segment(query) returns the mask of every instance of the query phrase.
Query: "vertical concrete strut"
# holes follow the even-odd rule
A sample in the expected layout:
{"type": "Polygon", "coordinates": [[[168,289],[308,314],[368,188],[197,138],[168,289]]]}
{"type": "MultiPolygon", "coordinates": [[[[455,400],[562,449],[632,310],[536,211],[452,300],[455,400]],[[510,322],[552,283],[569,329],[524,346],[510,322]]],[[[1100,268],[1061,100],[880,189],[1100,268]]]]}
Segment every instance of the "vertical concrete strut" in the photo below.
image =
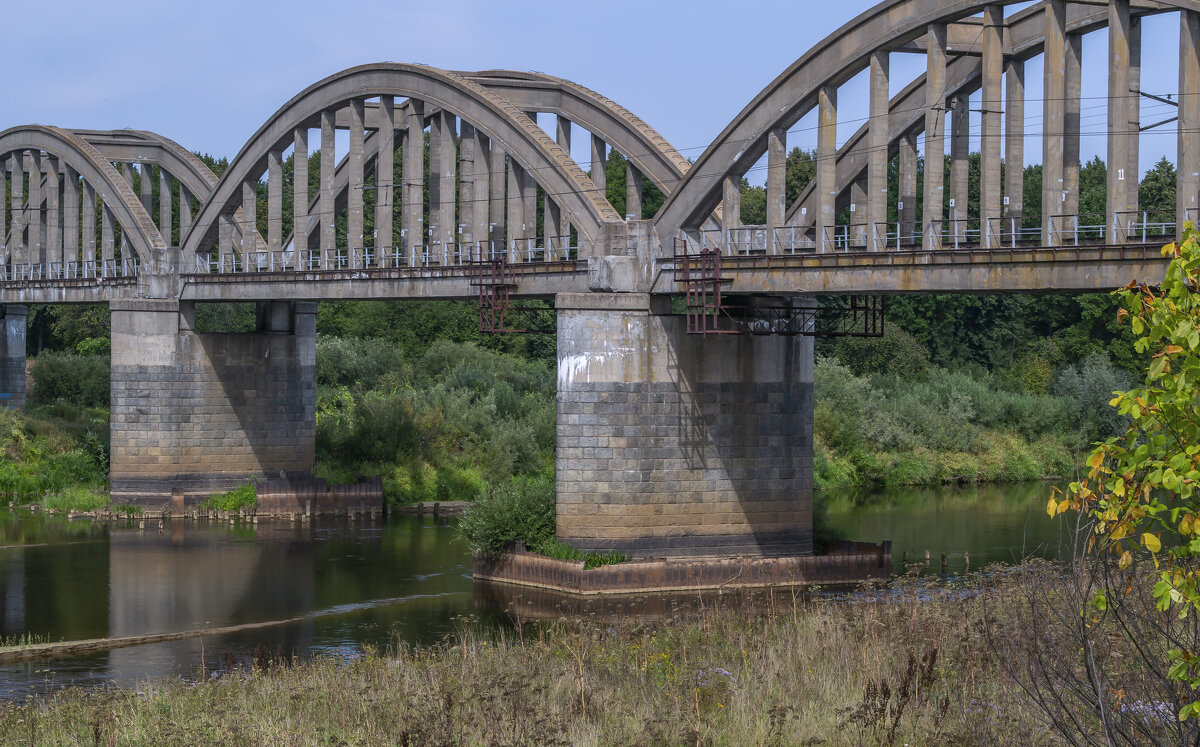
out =
{"type": "Polygon", "coordinates": [[[45,191],[46,201],[46,245],[45,260],[48,272],[52,270],[53,266],[62,263],[62,239],[60,205],[59,161],[52,156],[46,159],[45,191]]]}
{"type": "Polygon", "coordinates": [[[242,183],[242,218],[240,227],[241,239],[241,248],[249,267],[253,261],[250,255],[258,251],[257,242],[257,179],[248,179],[242,183]]]}
{"type": "Polygon", "coordinates": [[[474,223],[471,236],[476,243],[485,247],[490,240],[489,215],[490,211],[491,157],[491,142],[484,133],[476,128],[475,133],[476,138],[474,166],[474,223]]]}
{"type": "MultiPolygon", "coordinates": [[[[69,166],[64,165],[63,172],[63,262],[73,265],[79,261],[80,230],[79,215],[79,173],[69,166]]],[[[2,226],[0,226],[0,237],[3,233],[2,226]]]]}
{"type": "Polygon", "coordinates": [[[917,190],[917,153],[916,136],[910,132],[900,138],[898,145],[898,181],[897,212],[899,237],[897,242],[898,246],[914,244],[916,224],[917,190]]]}
{"type": "Polygon", "coordinates": [[[1131,24],[1129,0],[1112,0],[1109,5],[1108,32],[1109,44],[1108,129],[1107,155],[1106,224],[1111,227],[1111,241],[1120,242],[1126,239],[1127,218],[1122,214],[1126,205],[1126,190],[1129,183],[1125,169],[1125,155],[1130,145],[1128,107],[1130,80],[1130,43],[1131,24]]]}
{"type": "Polygon", "coordinates": [[[13,264],[17,265],[25,263],[25,227],[28,222],[25,210],[24,189],[24,155],[19,153],[11,156],[8,162],[11,176],[11,204],[12,226],[11,232],[12,240],[9,247],[9,255],[13,264]]]}
{"type": "MultiPolygon", "coordinates": [[[[556,142],[569,159],[571,155],[572,122],[569,119],[561,115],[556,115],[556,142]]],[[[570,229],[569,220],[564,212],[560,210],[560,219],[556,229],[558,234],[566,239],[570,233],[570,229]]]]}
{"type": "Polygon", "coordinates": [[[508,245],[513,246],[520,240],[525,238],[525,217],[524,210],[525,206],[523,196],[524,191],[525,173],[522,167],[511,157],[508,162],[507,207],[507,217],[506,222],[508,227],[507,236],[508,245]]]}
{"type": "MultiPolygon", "coordinates": [[[[0,159],[0,266],[6,265],[10,257],[9,252],[9,245],[11,238],[8,232],[9,224],[7,220],[8,212],[7,196],[9,175],[7,171],[7,164],[0,159]]],[[[0,276],[4,271],[0,270],[0,276]]]]}
{"type": "Polygon", "coordinates": [[[159,172],[159,207],[158,216],[159,220],[158,227],[167,246],[176,246],[173,234],[173,178],[167,170],[160,167],[159,172]]]}
{"type": "Polygon", "coordinates": [[[283,224],[282,215],[283,208],[282,197],[282,173],[283,157],[282,150],[273,148],[268,152],[267,187],[267,247],[270,252],[280,252],[283,235],[282,228],[283,224]]]}
{"type": "Polygon", "coordinates": [[[463,119],[460,123],[460,137],[458,175],[459,184],[458,191],[459,214],[456,241],[463,245],[460,251],[467,252],[474,240],[475,216],[476,205],[474,193],[475,178],[474,169],[477,142],[475,128],[463,119]]]}
{"type": "MultiPolygon", "coordinates": [[[[642,220],[643,196],[642,173],[634,164],[633,159],[626,159],[626,217],[633,220],[642,220]]],[[[780,209],[780,220],[782,223],[782,203],[780,209]]],[[[545,204],[550,205],[549,196],[545,204]]]]}
{"type": "MultiPolygon", "coordinates": [[[[444,109],[434,119],[440,123],[441,137],[439,151],[437,179],[439,183],[437,213],[439,243],[447,249],[456,242],[456,184],[457,152],[456,141],[457,117],[444,109]]],[[[431,198],[431,214],[433,211],[432,196],[431,198]]]]}
{"type": "Polygon", "coordinates": [[[318,207],[320,215],[320,246],[321,268],[328,269],[337,247],[336,233],[335,152],[335,140],[336,110],[321,111],[320,118],[321,141],[320,150],[319,198],[318,207]]]}
{"type": "Polygon", "coordinates": [[[1177,176],[1177,236],[1182,236],[1183,222],[1190,221],[1195,225],[1200,223],[1200,13],[1183,9],[1180,14],[1179,82],[1178,107],[1179,121],[1178,125],[1177,176]]]}
{"type": "Polygon", "coordinates": [[[953,96],[950,115],[952,124],[951,147],[951,156],[950,197],[953,203],[949,210],[951,221],[950,232],[954,236],[956,245],[965,244],[968,215],[969,189],[970,120],[969,96],[964,93],[953,96]]]}
{"type": "Polygon", "coordinates": [[[348,198],[347,219],[347,248],[353,265],[355,255],[361,257],[364,246],[364,233],[365,147],[364,100],[356,98],[349,102],[350,121],[347,194],[348,198]]]}
{"type": "MultiPolygon", "coordinates": [[[[772,128],[767,134],[767,154],[768,160],[766,182],[766,221],[768,229],[768,245],[773,247],[775,230],[785,224],[786,196],[786,151],[787,133],[785,128],[772,128]]],[[[640,219],[640,214],[635,217],[640,219]]]]}
{"type": "Polygon", "coordinates": [[[607,161],[607,145],[600,135],[592,134],[591,139],[591,179],[596,190],[601,197],[606,197],[607,181],[606,165],[607,161]]]}
{"type": "Polygon", "coordinates": [[[1023,217],[1024,161],[1024,119],[1025,105],[1024,62],[1011,58],[1006,64],[1005,75],[1005,201],[1003,215],[1005,219],[1004,231],[1021,230],[1023,217]]]}
{"type": "Polygon", "coordinates": [[[945,126],[947,115],[945,102],[947,51],[945,24],[930,24],[927,33],[927,55],[924,172],[922,228],[923,234],[923,248],[927,250],[940,247],[941,240],[944,198],[945,126]]]}
{"type": "Polygon", "coordinates": [[[1125,153],[1126,163],[1126,174],[1125,209],[1128,213],[1135,214],[1140,210],[1139,189],[1141,176],[1140,159],[1140,130],[1142,27],[1141,17],[1130,16],[1130,42],[1129,89],[1125,100],[1127,107],[1127,128],[1129,136],[1125,153]]]}
{"type": "Polygon", "coordinates": [[[856,248],[864,248],[867,237],[866,215],[867,211],[866,204],[867,198],[865,180],[856,178],[849,186],[850,198],[850,221],[852,246],[856,248]]]}
{"type": "Polygon", "coordinates": [[[297,261],[307,268],[309,264],[309,256],[310,242],[308,230],[308,212],[309,200],[308,191],[309,175],[308,171],[309,159],[309,132],[307,127],[297,127],[293,133],[293,247],[297,261]]]}
{"type": "Polygon", "coordinates": [[[192,224],[192,204],[193,196],[181,181],[179,185],[180,222],[179,235],[181,245],[192,224]]]}
{"type": "Polygon", "coordinates": [[[723,227],[726,233],[724,240],[726,247],[732,247],[729,231],[741,227],[741,204],[740,177],[735,175],[726,175],[722,182],[723,195],[722,204],[723,227]]]}
{"type": "Polygon", "coordinates": [[[522,232],[525,239],[537,238],[537,196],[538,186],[533,174],[528,169],[523,169],[523,177],[521,181],[522,214],[523,226],[522,232]]]}
{"type": "Polygon", "coordinates": [[[815,188],[818,197],[815,220],[816,233],[815,238],[818,251],[823,251],[832,248],[832,234],[836,218],[835,210],[837,193],[836,174],[837,102],[837,88],[827,85],[821,87],[818,92],[818,140],[815,188]]]}
{"type": "Polygon", "coordinates": [[[392,248],[395,244],[393,236],[395,130],[396,130],[394,96],[381,96],[379,110],[379,128],[375,136],[379,141],[376,169],[375,215],[373,245],[377,255],[376,261],[379,266],[389,266],[392,248]]]}
{"type": "Polygon", "coordinates": [[[100,255],[102,266],[102,274],[106,276],[111,272],[111,266],[115,259],[114,219],[111,210],[108,205],[102,203],[100,208],[101,216],[101,240],[100,255]]]}
{"type": "MultiPolygon", "coordinates": [[[[81,249],[82,255],[81,260],[85,262],[94,262],[97,258],[97,197],[94,186],[83,180],[82,200],[81,235],[81,249]]],[[[181,236],[184,231],[181,225],[181,236]]]]}
{"type": "Polygon", "coordinates": [[[1001,195],[1002,191],[1001,131],[1003,58],[1003,6],[991,5],[984,8],[983,27],[983,40],[981,115],[980,225],[983,246],[993,248],[1000,246],[1001,195]]]}
{"type": "Polygon", "coordinates": [[[410,98],[404,138],[404,147],[402,163],[402,177],[404,184],[402,200],[402,232],[406,254],[409,262],[413,262],[424,242],[424,167],[425,151],[424,128],[424,102],[410,98]]]}
{"type": "Polygon", "coordinates": [[[26,170],[29,175],[29,185],[25,207],[27,219],[27,262],[31,264],[41,264],[45,262],[43,238],[43,227],[45,220],[42,205],[44,197],[42,191],[41,152],[31,151],[26,153],[26,170]]]}
{"type": "Polygon", "coordinates": [[[1047,246],[1061,244],[1061,221],[1054,217],[1063,214],[1064,166],[1064,143],[1066,74],[1065,0],[1045,0],[1045,20],[1043,105],[1042,243],[1047,246]]]}
{"type": "Polygon", "coordinates": [[[888,160],[890,81],[890,57],[886,50],[878,50],[872,53],[870,64],[870,105],[868,145],[869,149],[868,164],[866,213],[868,248],[872,250],[882,249],[885,245],[888,198],[888,160]]]}
{"type": "Polygon", "coordinates": [[[506,249],[506,186],[508,157],[501,144],[494,141],[491,145],[490,182],[489,192],[490,198],[489,212],[490,216],[489,237],[492,252],[498,252],[506,249]]]}
{"type": "Polygon", "coordinates": [[[1066,36],[1065,53],[1065,80],[1063,162],[1063,192],[1065,196],[1062,212],[1070,223],[1059,227],[1065,233],[1074,231],[1074,221],[1078,220],[1079,204],[1081,89],[1082,35],[1073,33],[1066,36]]]}
{"type": "Polygon", "coordinates": [[[153,205],[153,164],[149,162],[142,162],[139,165],[140,180],[139,178],[140,198],[143,206],[147,214],[152,216],[154,214],[153,205]]]}

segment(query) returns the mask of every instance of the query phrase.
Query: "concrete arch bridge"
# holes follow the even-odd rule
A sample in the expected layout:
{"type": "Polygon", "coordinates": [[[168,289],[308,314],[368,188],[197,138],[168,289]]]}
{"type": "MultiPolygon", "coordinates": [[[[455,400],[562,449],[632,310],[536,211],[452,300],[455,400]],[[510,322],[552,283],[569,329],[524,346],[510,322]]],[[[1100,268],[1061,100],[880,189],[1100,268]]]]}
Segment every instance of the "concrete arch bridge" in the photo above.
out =
{"type": "MultiPolygon", "coordinates": [[[[281,106],[249,139],[219,178],[185,148],[155,133],[24,126],[0,132],[0,301],[5,308],[0,392],[18,407],[24,400],[24,304],[106,302],[112,311],[112,489],[116,500],[162,504],[174,489],[196,497],[256,475],[311,468],[314,430],[314,302],[325,299],[470,298],[494,315],[514,296],[553,298],[559,323],[558,496],[560,538],[584,548],[659,554],[811,553],[812,437],[812,334],[831,331],[814,308],[816,296],[934,292],[1095,291],[1162,276],[1159,248],[1200,213],[1200,0],[1043,1],[1009,13],[1010,2],[887,0],[856,17],[800,57],[748,103],[692,164],[637,116],[591,89],[548,75],[507,71],[453,72],[420,65],[383,63],[351,68],[319,81],[281,106]],[[1178,91],[1160,99],[1177,112],[1177,205],[1152,214],[1137,205],[1139,142],[1140,122],[1142,19],[1162,13],[1178,18],[1179,34],[1151,43],[1179,45],[1178,91]],[[1107,37],[1107,205],[1100,214],[1081,213],[1079,199],[1082,39],[1101,30],[1107,37]],[[192,329],[195,302],[257,301],[260,332],[248,335],[201,334],[192,329]],[[815,177],[790,203],[785,178],[788,133],[809,114],[816,115],[815,177]],[[1041,107],[1042,203],[1023,205],[1022,173],[1001,164],[1025,162],[1025,116],[1041,107]],[[866,122],[839,139],[838,90],[863,73],[869,79],[866,122]],[[741,224],[741,179],[765,167],[766,223],[741,224]],[[626,174],[621,212],[609,201],[609,155],[623,156],[626,174]],[[972,110],[980,121],[980,188],[968,186],[972,110]],[[925,72],[908,81],[891,80],[894,55],[919,55],[925,72]],[[1042,58],[1042,100],[1025,102],[1025,63],[1042,58]],[[571,159],[579,137],[589,143],[590,165],[571,159]],[[646,189],[662,194],[662,207],[649,214],[646,189]],[[688,314],[671,314],[671,298],[683,295],[688,314]]],[[[844,307],[834,332],[871,332],[879,307],[844,307]]]]}

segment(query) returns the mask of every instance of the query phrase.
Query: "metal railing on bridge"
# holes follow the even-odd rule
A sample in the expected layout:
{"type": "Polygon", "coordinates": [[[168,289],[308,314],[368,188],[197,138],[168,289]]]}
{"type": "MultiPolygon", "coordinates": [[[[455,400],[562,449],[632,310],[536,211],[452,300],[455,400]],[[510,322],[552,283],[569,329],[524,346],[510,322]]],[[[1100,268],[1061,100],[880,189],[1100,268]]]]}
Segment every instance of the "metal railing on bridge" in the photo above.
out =
{"type": "Polygon", "coordinates": [[[195,272],[201,274],[279,273],[298,272],[466,267],[475,263],[504,259],[508,265],[566,262],[578,260],[579,248],[571,237],[550,237],[546,239],[518,239],[505,244],[494,242],[439,244],[407,247],[343,248],[327,251],[283,249],[274,251],[234,252],[217,253],[195,256],[195,272]]]}
{"type": "Polygon", "coordinates": [[[100,281],[108,279],[129,278],[137,276],[141,269],[140,259],[134,257],[95,261],[88,261],[14,264],[8,263],[0,264],[0,282],[89,281],[100,281]]]}

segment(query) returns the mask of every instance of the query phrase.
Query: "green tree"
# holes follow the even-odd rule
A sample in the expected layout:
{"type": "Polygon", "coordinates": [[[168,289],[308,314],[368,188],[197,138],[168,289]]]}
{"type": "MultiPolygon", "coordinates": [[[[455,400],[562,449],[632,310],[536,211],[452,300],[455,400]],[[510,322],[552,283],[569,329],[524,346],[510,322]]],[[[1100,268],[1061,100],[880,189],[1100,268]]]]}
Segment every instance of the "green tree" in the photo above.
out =
{"type": "MultiPolygon", "coordinates": [[[[1092,522],[1087,550],[1096,563],[1117,562],[1120,571],[1132,574],[1104,586],[1091,601],[1095,613],[1104,614],[1151,584],[1159,610],[1181,620],[1200,613],[1200,471],[1200,295],[1200,247],[1195,230],[1188,229],[1181,243],[1168,245],[1163,253],[1173,257],[1160,287],[1134,283],[1118,292],[1122,305],[1119,316],[1128,321],[1137,336],[1136,350],[1152,359],[1143,387],[1117,393],[1111,404],[1131,421],[1125,433],[1100,443],[1087,460],[1087,478],[1070,484],[1064,495],[1054,490],[1046,508],[1052,516],[1075,510],[1092,522]],[[1136,555],[1153,562],[1154,571],[1142,575],[1136,555]]],[[[1191,635],[1174,630],[1167,616],[1153,627],[1161,640],[1134,641],[1142,653],[1156,657],[1160,641],[1168,645],[1169,678],[1184,685],[1180,720],[1200,717],[1200,657],[1194,625],[1187,625],[1191,635]]]]}
{"type": "Polygon", "coordinates": [[[1138,203],[1141,210],[1157,214],[1149,217],[1150,222],[1164,220],[1167,213],[1173,214],[1176,208],[1176,171],[1174,165],[1164,156],[1149,170],[1139,186],[1138,195],[1138,203]]]}

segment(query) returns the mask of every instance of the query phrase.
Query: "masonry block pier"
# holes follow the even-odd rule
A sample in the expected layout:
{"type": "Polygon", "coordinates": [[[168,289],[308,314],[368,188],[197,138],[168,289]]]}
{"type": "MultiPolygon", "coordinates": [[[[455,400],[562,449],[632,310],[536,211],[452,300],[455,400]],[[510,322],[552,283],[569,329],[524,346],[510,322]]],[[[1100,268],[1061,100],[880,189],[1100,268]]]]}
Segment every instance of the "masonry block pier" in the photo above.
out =
{"type": "Polygon", "coordinates": [[[164,504],[178,487],[189,503],[246,482],[247,476],[277,476],[281,471],[304,472],[312,468],[315,445],[315,304],[302,302],[260,302],[258,308],[258,332],[246,334],[212,334],[195,332],[193,304],[174,301],[139,300],[112,302],[111,403],[111,488],[113,503],[164,504]]]}
{"type": "Polygon", "coordinates": [[[22,305],[0,305],[0,406],[23,410],[26,403],[26,324],[27,308],[22,305]]]}
{"type": "Polygon", "coordinates": [[[796,336],[687,335],[684,318],[669,314],[669,301],[641,293],[567,293],[558,295],[557,531],[559,538],[585,551],[619,550],[641,556],[770,555],[811,555],[813,356],[813,338],[796,336]]]}

